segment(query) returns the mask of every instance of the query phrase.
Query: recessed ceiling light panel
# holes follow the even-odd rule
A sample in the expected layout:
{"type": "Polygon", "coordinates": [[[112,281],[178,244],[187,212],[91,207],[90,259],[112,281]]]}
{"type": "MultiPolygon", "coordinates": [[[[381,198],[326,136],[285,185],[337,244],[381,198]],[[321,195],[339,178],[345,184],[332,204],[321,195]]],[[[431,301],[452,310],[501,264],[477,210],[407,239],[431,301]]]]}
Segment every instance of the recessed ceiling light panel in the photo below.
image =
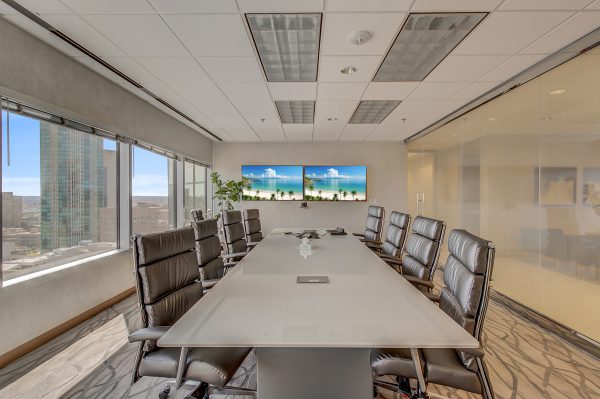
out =
{"type": "Polygon", "coordinates": [[[487,14],[483,13],[412,13],[408,18],[372,81],[380,82],[422,81],[478,24],[487,14]]]}
{"type": "Polygon", "coordinates": [[[307,124],[314,123],[314,117],[315,101],[275,101],[276,107],[280,116],[281,122],[285,124],[307,124]]]}
{"type": "Polygon", "coordinates": [[[271,82],[299,82],[308,81],[313,82],[317,81],[317,74],[322,14],[246,14],[247,21],[261,61],[267,80],[271,82]]]}
{"type": "Polygon", "coordinates": [[[350,124],[379,124],[402,102],[398,100],[362,100],[348,123],[350,124]]]}

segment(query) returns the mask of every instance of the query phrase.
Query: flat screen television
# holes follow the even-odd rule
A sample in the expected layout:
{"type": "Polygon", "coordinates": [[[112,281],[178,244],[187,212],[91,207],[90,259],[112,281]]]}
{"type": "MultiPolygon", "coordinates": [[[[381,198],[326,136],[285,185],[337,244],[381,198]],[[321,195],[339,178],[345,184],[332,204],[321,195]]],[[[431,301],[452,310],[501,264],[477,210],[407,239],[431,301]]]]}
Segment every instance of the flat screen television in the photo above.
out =
{"type": "Polygon", "coordinates": [[[307,201],[367,201],[367,170],[366,166],[304,166],[304,199],[307,201]]]}
{"type": "Polygon", "coordinates": [[[249,186],[243,190],[242,197],[243,200],[269,200],[274,201],[299,200],[303,200],[303,166],[269,165],[242,165],[242,177],[247,180],[249,186]]]}

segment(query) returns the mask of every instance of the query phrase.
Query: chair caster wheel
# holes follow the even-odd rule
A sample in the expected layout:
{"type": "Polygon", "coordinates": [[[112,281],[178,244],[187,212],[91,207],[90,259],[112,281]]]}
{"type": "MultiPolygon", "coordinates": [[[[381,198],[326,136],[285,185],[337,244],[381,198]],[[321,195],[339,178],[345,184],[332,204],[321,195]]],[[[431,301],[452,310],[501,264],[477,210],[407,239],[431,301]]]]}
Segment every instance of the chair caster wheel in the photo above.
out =
{"type": "Polygon", "coordinates": [[[170,386],[168,385],[167,384],[159,394],[159,399],[166,399],[169,397],[171,390],[170,386]]]}

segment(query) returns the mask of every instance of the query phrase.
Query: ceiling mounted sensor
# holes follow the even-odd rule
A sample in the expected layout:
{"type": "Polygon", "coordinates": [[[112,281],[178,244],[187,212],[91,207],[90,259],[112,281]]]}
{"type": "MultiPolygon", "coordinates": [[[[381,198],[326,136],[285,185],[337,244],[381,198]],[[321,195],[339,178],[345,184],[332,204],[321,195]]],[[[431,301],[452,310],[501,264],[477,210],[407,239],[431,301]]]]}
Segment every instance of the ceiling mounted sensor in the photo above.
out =
{"type": "Polygon", "coordinates": [[[350,75],[358,71],[358,70],[356,67],[352,66],[348,66],[343,68],[340,70],[341,73],[346,75],[350,75]]]}
{"type": "Polygon", "coordinates": [[[359,46],[365,43],[371,39],[372,38],[372,34],[368,31],[362,30],[352,33],[348,38],[351,43],[357,46],[359,46]]]}
{"type": "Polygon", "coordinates": [[[316,13],[314,14],[246,14],[247,22],[268,82],[316,82],[318,65],[322,14],[316,13]]]}
{"type": "Polygon", "coordinates": [[[412,13],[408,18],[398,35],[372,81],[381,82],[422,81],[483,19],[488,13],[412,13]]]}
{"type": "Polygon", "coordinates": [[[359,104],[351,118],[348,124],[379,124],[402,102],[399,100],[362,100],[359,104]]]}
{"type": "Polygon", "coordinates": [[[315,101],[274,101],[282,123],[287,124],[309,124],[314,123],[314,119],[315,101]]]}

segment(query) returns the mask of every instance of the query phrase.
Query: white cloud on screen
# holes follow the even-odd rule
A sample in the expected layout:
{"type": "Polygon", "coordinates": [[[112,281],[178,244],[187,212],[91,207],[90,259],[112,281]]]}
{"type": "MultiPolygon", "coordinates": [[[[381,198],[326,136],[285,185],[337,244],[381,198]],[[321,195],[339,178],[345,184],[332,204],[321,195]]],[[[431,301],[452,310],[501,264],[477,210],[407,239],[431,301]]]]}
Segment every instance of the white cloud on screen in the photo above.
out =
{"type": "Polygon", "coordinates": [[[273,178],[277,177],[277,174],[275,170],[271,168],[266,168],[265,171],[265,177],[273,178]]]}

